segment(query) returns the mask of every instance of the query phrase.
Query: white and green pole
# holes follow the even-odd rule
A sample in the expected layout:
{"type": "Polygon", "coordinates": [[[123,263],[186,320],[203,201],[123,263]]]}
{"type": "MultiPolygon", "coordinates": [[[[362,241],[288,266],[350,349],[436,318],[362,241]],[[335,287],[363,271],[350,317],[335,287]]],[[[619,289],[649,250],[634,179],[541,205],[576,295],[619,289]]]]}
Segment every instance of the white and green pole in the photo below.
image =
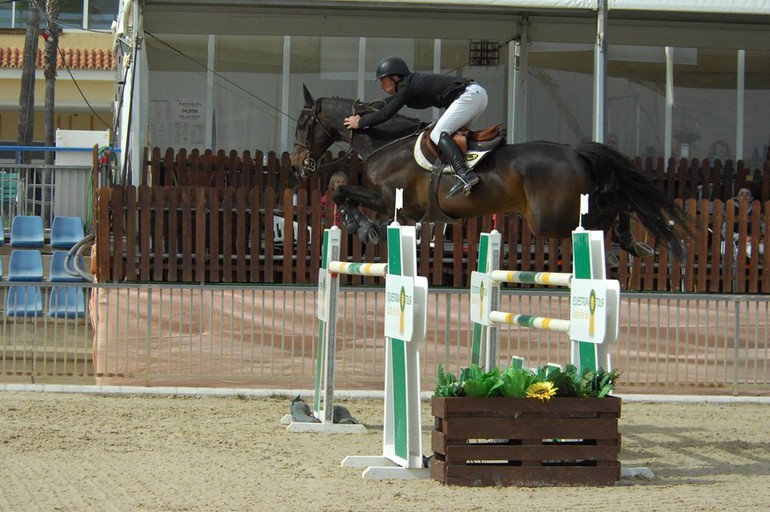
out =
{"type": "MultiPolygon", "coordinates": [[[[342,462],[343,467],[366,467],[362,477],[369,479],[421,479],[430,477],[429,470],[423,466],[420,389],[420,344],[425,337],[427,330],[426,320],[428,283],[427,278],[417,275],[416,231],[414,226],[400,226],[395,220],[387,229],[388,257],[385,297],[385,370],[383,452],[381,456],[348,456],[342,462]]],[[[400,208],[400,189],[398,189],[396,205],[400,208]]]]}

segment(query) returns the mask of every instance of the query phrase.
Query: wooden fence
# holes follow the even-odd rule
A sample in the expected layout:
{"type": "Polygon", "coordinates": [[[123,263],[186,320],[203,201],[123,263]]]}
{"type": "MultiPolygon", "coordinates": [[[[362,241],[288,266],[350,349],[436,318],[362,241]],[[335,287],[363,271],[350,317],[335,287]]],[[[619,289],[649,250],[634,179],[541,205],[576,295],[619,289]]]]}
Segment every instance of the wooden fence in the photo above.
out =
{"type": "MultiPolygon", "coordinates": [[[[341,158],[293,190],[289,188],[289,155],[234,153],[167,152],[163,158],[157,149],[147,159],[140,186],[106,186],[96,191],[95,231],[97,235],[95,270],[99,281],[153,281],[215,283],[274,283],[301,284],[316,283],[323,227],[329,227],[333,216],[330,197],[326,212],[320,205],[321,195],[330,174],[338,169],[347,173],[351,183],[364,185],[358,157],[341,158]]],[[[770,167],[750,172],[741,165],[709,168],[708,162],[670,160],[668,167],[648,159],[638,163],[699,222],[695,239],[684,241],[687,256],[683,262],[674,261],[662,246],[654,257],[641,260],[619,252],[619,266],[610,268],[611,277],[618,279],[625,290],[770,293],[770,247],[761,255],[756,243],[762,236],[760,225],[770,225],[770,167]],[[756,198],[749,213],[746,203],[739,205],[728,199],[741,186],[749,186],[756,198]]],[[[482,217],[451,225],[421,225],[418,253],[419,271],[434,286],[467,287],[471,271],[476,268],[478,233],[492,229],[492,217],[482,217]]],[[[496,220],[504,242],[503,267],[536,271],[571,271],[572,257],[570,240],[535,238],[519,215],[504,215],[496,220]]],[[[350,235],[343,237],[342,253],[352,260],[386,261],[385,246],[365,245],[350,235]]],[[[379,279],[347,276],[349,284],[375,284],[379,279]]],[[[637,237],[653,245],[655,241],[639,226],[633,227],[637,237]]],[[[607,246],[617,248],[608,232],[607,246]]]]}

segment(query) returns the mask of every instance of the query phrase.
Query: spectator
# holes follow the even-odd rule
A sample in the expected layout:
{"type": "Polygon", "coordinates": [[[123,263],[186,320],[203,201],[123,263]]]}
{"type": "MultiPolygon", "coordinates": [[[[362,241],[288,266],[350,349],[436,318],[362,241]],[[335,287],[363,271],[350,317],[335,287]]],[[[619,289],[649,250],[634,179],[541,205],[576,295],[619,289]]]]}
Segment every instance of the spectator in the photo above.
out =
{"type": "Polygon", "coordinates": [[[729,147],[727,143],[723,140],[717,140],[713,142],[709,150],[708,159],[711,164],[715,164],[719,160],[723,165],[727,163],[727,160],[731,158],[729,147]]]}
{"type": "MultiPolygon", "coordinates": [[[[753,228],[751,216],[753,207],[753,194],[749,188],[743,187],[738,190],[736,197],[731,198],[735,202],[736,215],[732,232],[732,236],[735,252],[737,255],[737,243],[739,236],[739,219],[738,215],[740,208],[742,202],[748,202],[747,211],[749,216],[747,224],[747,236],[746,240],[747,248],[747,255],[750,257],[752,245],[752,235],[753,228]]],[[[758,244],[759,254],[764,254],[764,245],[762,240],[765,228],[764,223],[760,223],[760,243],[758,244]]],[[[723,238],[731,238],[727,232],[727,227],[723,225],[723,238]]]]}
{"type": "MultiPolygon", "coordinates": [[[[332,199],[336,192],[339,186],[348,185],[348,179],[346,174],[338,170],[331,175],[328,186],[327,193],[322,196],[320,200],[322,216],[322,218],[325,218],[327,203],[327,198],[331,193],[332,199]]],[[[338,213],[336,214],[334,222],[335,225],[341,225],[341,220],[338,213]]]]}

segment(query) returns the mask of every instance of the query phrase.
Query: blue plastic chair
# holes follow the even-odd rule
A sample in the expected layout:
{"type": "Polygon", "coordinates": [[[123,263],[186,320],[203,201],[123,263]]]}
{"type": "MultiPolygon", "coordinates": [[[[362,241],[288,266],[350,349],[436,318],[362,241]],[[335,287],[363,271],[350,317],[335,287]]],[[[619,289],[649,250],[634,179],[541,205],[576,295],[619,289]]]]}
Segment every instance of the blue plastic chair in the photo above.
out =
{"type": "MultiPolygon", "coordinates": [[[[85,296],[84,289],[79,287],[61,286],[53,285],[50,291],[47,315],[53,318],[82,318],[85,314],[85,296]]],[[[68,252],[59,250],[52,253],[49,272],[49,279],[52,283],[75,282],[83,282],[82,276],[70,274],[65,265],[68,252]]],[[[82,257],[79,258],[82,265],[82,257]]]]}
{"type": "Polygon", "coordinates": [[[5,315],[11,317],[37,317],[43,315],[42,294],[40,287],[34,286],[15,285],[9,287],[7,291],[5,305],[5,315]]]}
{"type": "Polygon", "coordinates": [[[70,249],[85,237],[83,223],[80,217],[58,216],[53,219],[51,227],[50,244],[52,248],[65,249],[70,249]]]}
{"type": "MultiPolygon", "coordinates": [[[[27,285],[13,285],[8,288],[6,296],[5,309],[7,316],[22,317],[33,317],[42,315],[43,311],[42,302],[42,293],[40,287],[27,285]]],[[[43,267],[41,251],[34,249],[14,249],[11,254],[8,269],[8,280],[12,282],[27,281],[34,281],[39,282],[43,280],[43,267]]]]}
{"type": "Polygon", "coordinates": [[[35,249],[14,249],[11,254],[8,269],[8,281],[43,281],[43,268],[42,255],[40,251],[35,249]]]}
{"type": "Polygon", "coordinates": [[[44,244],[44,230],[41,216],[15,216],[12,222],[10,236],[10,243],[12,247],[25,248],[41,248],[44,244]]]}
{"type": "MultiPolygon", "coordinates": [[[[83,278],[77,273],[73,267],[73,262],[71,259],[69,267],[66,264],[67,251],[57,250],[52,253],[49,268],[49,281],[54,282],[82,282],[83,278]]],[[[83,260],[82,256],[77,258],[78,263],[82,269],[83,260]]]]}
{"type": "Polygon", "coordinates": [[[85,296],[83,288],[77,287],[71,287],[53,286],[49,297],[47,314],[51,317],[56,318],[82,318],[85,314],[85,296]]]}

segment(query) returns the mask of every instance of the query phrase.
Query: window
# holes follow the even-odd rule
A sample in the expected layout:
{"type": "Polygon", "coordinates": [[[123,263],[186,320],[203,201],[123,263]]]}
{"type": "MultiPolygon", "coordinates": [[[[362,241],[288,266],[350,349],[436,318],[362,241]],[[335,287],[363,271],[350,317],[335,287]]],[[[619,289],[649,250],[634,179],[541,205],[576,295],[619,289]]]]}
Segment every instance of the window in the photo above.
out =
{"type": "Polygon", "coordinates": [[[60,7],[59,19],[61,26],[64,30],[83,27],[84,0],[59,0],[59,9],[60,7]]]}
{"type": "MultiPolygon", "coordinates": [[[[112,22],[116,17],[120,0],[59,0],[60,13],[59,18],[63,30],[85,28],[83,14],[88,11],[88,23],[87,28],[94,30],[110,30],[112,22]]],[[[0,2],[0,28],[25,28],[28,16],[29,2],[25,0],[19,0],[15,2],[0,2]]],[[[41,11],[41,26],[45,26],[45,18],[41,11]]],[[[42,11],[45,7],[45,1],[40,2],[42,11]]]]}
{"type": "Polygon", "coordinates": [[[113,21],[117,16],[119,0],[88,0],[88,28],[96,30],[109,30],[113,21]]]}
{"type": "Polygon", "coordinates": [[[525,140],[549,140],[561,143],[575,144],[586,138],[590,140],[592,133],[593,49],[592,45],[569,43],[533,43],[529,55],[529,74],[527,90],[527,128],[525,140]]]}

